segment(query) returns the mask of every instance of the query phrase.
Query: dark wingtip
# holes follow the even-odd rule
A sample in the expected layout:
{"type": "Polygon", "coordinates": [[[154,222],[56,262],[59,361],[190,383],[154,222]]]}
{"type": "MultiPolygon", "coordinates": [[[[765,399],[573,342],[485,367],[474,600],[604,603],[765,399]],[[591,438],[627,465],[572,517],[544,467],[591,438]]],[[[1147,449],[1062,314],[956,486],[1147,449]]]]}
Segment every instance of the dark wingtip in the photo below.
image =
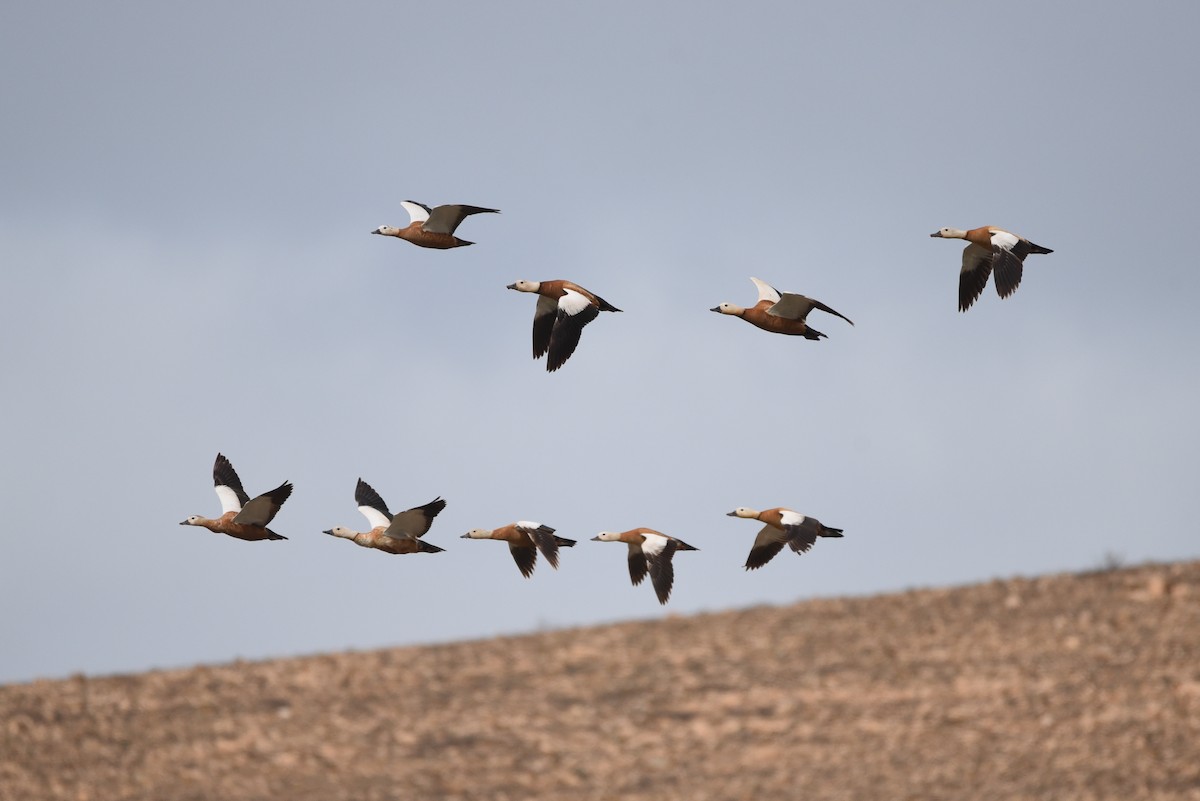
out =
{"type": "Polygon", "coordinates": [[[285,480],[281,485],[267,494],[271,498],[281,505],[290,498],[294,488],[291,482],[285,480]]]}

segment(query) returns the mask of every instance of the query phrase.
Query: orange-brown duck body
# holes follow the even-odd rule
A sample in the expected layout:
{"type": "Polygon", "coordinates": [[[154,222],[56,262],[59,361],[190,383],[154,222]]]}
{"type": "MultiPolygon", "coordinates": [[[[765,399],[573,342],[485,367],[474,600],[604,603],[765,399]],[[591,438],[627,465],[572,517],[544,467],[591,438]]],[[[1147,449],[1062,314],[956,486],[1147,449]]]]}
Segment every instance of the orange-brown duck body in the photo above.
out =
{"type": "Polygon", "coordinates": [[[1025,258],[1032,254],[1048,254],[1054,252],[1012,232],[993,226],[985,226],[968,230],[944,228],[931,234],[931,238],[964,239],[969,243],[963,250],[959,284],[958,307],[960,312],[964,312],[972,306],[982,293],[990,275],[994,273],[996,293],[1003,299],[1013,294],[1021,283],[1025,258]]]}
{"type": "Polygon", "coordinates": [[[449,249],[471,245],[475,243],[456,237],[455,232],[457,228],[467,216],[482,213],[499,213],[498,209],[459,204],[449,204],[433,208],[409,199],[401,204],[410,214],[411,222],[403,228],[382,225],[370,233],[398,238],[424,248],[437,249],[449,249]]]}
{"type": "Polygon", "coordinates": [[[213,469],[214,488],[222,505],[222,514],[214,519],[194,514],[179,524],[202,527],[211,531],[246,541],[283,540],[287,538],[274,532],[267,527],[292,492],[292,483],[285,481],[277,488],[251,499],[247,495],[237,474],[228,460],[218,452],[213,469]]]}
{"type": "Polygon", "coordinates": [[[574,547],[576,540],[556,536],[554,528],[532,521],[517,521],[517,522],[493,529],[473,529],[462,535],[464,539],[487,539],[507,542],[513,559],[522,575],[527,578],[531,576],[536,565],[537,554],[539,550],[553,568],[558,569],[558,551],[560,547],[574,547]]]}
{"type": "Polygon", "coordinates": [[[339,525],[322,533],[349,540],[362,547],[378,550],[391,554],[437,553],[445,550],[421,539],[430,529],[434,519],[447,505],[440,497],[424,505],[406,510],[395,515],[391,514],[385,502],[371,486],[359,477],[355,492],[355,499],[360,511],[367,519],[372,528],[365,532],[359,532],[339,525]]]}

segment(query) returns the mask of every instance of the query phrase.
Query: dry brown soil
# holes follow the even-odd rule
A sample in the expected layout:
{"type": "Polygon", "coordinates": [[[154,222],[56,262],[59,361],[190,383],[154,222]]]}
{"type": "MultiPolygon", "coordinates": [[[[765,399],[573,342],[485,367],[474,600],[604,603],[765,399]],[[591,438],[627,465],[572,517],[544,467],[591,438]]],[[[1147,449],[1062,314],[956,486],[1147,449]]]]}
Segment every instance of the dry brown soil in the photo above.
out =
{"type": "Polygon", "coordinates": [[[45,681],[0,687],[0,799],[144,799],[522,799],[1102,799],[1200,799],[1200,566],[1199,562],[993,582],[976,586],[834,600],[463,643],[155,672],[139,675],[45,681]]]}

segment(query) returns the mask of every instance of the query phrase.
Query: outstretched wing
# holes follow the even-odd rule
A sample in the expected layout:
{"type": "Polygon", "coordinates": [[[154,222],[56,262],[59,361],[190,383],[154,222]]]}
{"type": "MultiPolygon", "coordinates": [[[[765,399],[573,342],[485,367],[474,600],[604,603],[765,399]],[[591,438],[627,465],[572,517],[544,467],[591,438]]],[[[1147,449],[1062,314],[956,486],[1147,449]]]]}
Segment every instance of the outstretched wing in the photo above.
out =
{"type": "MultiPolygon", "coordinates": [[[[675,540],[667,539],[661,550],[656,554],[647,556],[650,578],[660,604],[666,604],[670,596],[673,585],[674,576],[673,567],[673,556],[677,546],[675,540]]],[[[647,538],[648,543],[654,538],[647,538]]]]}
{"type": "Polygon", "coordinates": [[[533,326],[533,357],[537,359],[546,354],[550,346],[551,338],[558,312],[558,304],[555,299],[541,295],[539,296],[535,310],[533,326]]]}
{"type": "Polygon", "coordinates": [[[554,535],[555,529],[548,526],[529,521],[519,521],[516,525],[517,529],[530,537],[538,549],[554,569],[558,569],[558,554],[559,544],[558,540],[554,535]]]}
{"type": "Polygon", "coordinates": [[[758,302],[765,300],[775,303],[781,299],[781,293],[773,287],[757,278],[751,277],[751,281],[755,284],[758,291],[758,302]]]}
{"type": "Polygon", "coordinates": [[[498,213],[500,210],[459,204],[450,204],[436,207],[429,213],[428,218],[422,226],[425,231],[436,233],[452,234],[463,220],[470,215],[480,213],[498,213]]]}
{"type": "Polygon", "coordinates": [[[517,566],[524,577],[529,578],[534,571],[536,564],[537,551],[534,547],[514,545],[515,544],[509,543],[510,551],[517,566]]]}
{"type": "Polygon", "coordinates": [[[412,200],[405,200],[400,203],[410,215],[410,224],[414,222],[425,222],[430,216],[432,209],[428,206],[412,200]]]}
{"type": "Polygon", "coordinates": [[[218,453],[214,465],[213,472],[214,486],[222,507],[222,513],[239,512],[250,500],[230,462],[222,454],[218,453]]]}
{"type": "Polygon", "coordinates": [[[386,527],[390,525],[392,516],[386,504],[376,491],[359,477],[355,492],[355,500],[360,511],[367,519],[372,529],[382,526],[386,527]]]}
{"type": "Polygon", "coordinates": [[[972,243],[964,247],[959,285],[959,311],[966,311],[973,304],[983,291],[992,270],[992,251],[979,245],[972,243]]]}
{"type": "Polygon", "coordinates": [[[799,554],[806,553],[812,548],[821,529],[819,521],[791,510],[784,510],[780,516],[780,521],[786,536],[788,546],[795,552],[799,554]]]}
{"type": "Polygon", "coordinates": [[[278,487],[251,500],[243,506],[240,512],[234,517],[233,522],[246,525],[265,526],[273,519],[292,492],[294,486],[286,480],[278,487]]]}
{"type": "Polygon", "coordinates": [[[1021,238],[1006,231],[994,230],[991,236],[992,265],[995,276],[995,287],[1001,298],[1006,298],[1016,290],[1020,283],[1023,271],[1023,261],[1029,250],[1027,243],[1023,248],[1021,238]]]}
{"type": "Polygon", "coordinates": [[[783,547],[784,541],[780,538],[778,529],[768,525],[762,528],[756,538],[749,553],[745,566],[747,570],[757,569],[766,564],[778,554],[783,547]]]}
{"type": "Polygon", "coordinates": [[[628,565],[631,581],[634,586],[639,585],[646,577],[648,570],[647,558],[640,545],[636,543],[628,543],[628,565]]]}
{"type": "Polygon", "coordinates": [[[787,319],[804,320],[812,309],[818,309],[842,318],[852,325],[854,324],[849,318],[818,300],[794,293],[783,293],[781,299],[766,310],[770,314],[787,319]]]}
{"type": "Polygon", "coordinates": [[[550,339],[546,369],[550,372],[557,371],[574,352],[580,339],[583,328],[598,316],[599,311],[591,302],[589,298],[574,290],[566,289],[557,304],[557,312],[550,339]]]}
{"type": "Polygon", "coordinates": [[[434,518],[445,508],[446,502],[439,497],[427,504],[404,511],[393,516],[389,525],[384,534],[388,537],[417,539],[428,532],[434,518]]]}

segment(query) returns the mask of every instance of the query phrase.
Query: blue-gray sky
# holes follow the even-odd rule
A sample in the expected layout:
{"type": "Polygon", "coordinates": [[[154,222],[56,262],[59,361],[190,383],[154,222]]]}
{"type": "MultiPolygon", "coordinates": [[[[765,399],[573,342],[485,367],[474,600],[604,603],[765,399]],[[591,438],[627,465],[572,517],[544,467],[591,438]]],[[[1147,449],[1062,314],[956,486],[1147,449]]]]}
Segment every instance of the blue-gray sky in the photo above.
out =
{"type": "Polygon", "coordinates": [[[1192,503],[1199,477],[1200,344],[1194,307],[1200,284],[1188,245],[1198,206],[1195,4],[893,3],[455,3],[16,3],[0,9],[0,202],[3,543],[0,553],[0,681],[444,640],[1097,566],[1111,553],[1132,562],[1200,556],[1192,503]],[[515,279],[572,278],[626,311],[593,322],[567,366],[551,376],[528,353],[534,298],[503,289],[515,279]],[[961,243],[929,239],[936,228],[1002,225],[1056,251],[1029,259],[1020,291],[1002,302],[990,286],[968,314],[955,311],[961,243]],[[360,475],[396,510],[447,497],[428,539],[448,550],[437,556],[388,557],[321,534],[334,524],[365,528],[352,497],[360,475]],[[248,544],[177,523],[219,509],[209,473],[218,450],[229,456],[252,496],[290,478],[297,489],[272,526],[291,540],[248,544]],[[813,314],[825,342],[773,336],[707,310],[719,302],[752,303],[751,275],[825,301],[857,324],[813,314]],[[786,552],[754,574],[741,568],[758,525],[723,516],[736,506],[790,506],[847,532],[800,558],[786,552]],[[677,535],[703,550],[677,556],[675,597],[662,610],[649,587],[630,587],[621,546],[585,541],[599,531],[646,525],[677,535]],[[458,232],[477,246],[441,253],[367,233],[380,224],[404,224],[406,199],[498,206],[504,213],[470,218],[458,232]],[[537,519],[582,542],[524,581],[501,544],[457,539],[463,532],[537,519]]]}

